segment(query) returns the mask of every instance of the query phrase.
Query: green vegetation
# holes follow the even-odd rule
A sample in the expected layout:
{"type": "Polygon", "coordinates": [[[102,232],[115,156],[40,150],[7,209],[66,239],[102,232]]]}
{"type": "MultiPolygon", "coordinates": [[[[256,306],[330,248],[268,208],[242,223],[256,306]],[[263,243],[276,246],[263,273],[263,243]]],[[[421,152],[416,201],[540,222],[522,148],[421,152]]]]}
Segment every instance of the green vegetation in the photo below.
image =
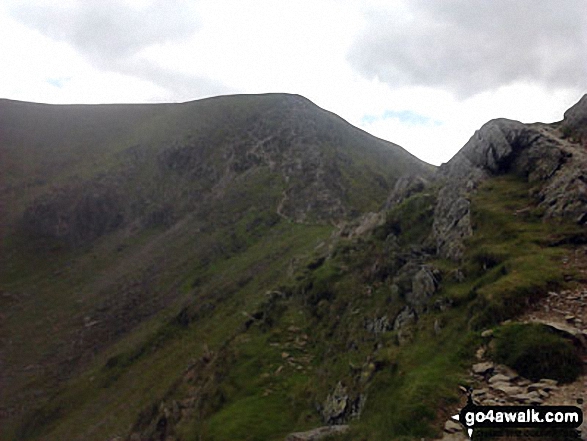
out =
{"type": "Polygon", "coordinates": [[[457,302],[469,302],[470,325],[474,329],[483,329],[515,316],[547,292],[560,286],[565,278],[560,260],[565,252],[564,247],[558,245],[565,242],[564,237],[568,238],[580,233],[580,227],[572,224],[545,222],[540,215],[531,196],[531,187],[523,178],[508,175],[487,180],[472,198],[473,237],[467,241],[467,252],[461,268],[465,276],[465,281],[453,284],[450,295],[457,302]]]}
{"type": "Polygon", "coordinates": [[[581,372],[583,363],[576,349],[572,343],[545,326],[538,324],[510,324],[497,329],[495,336],[495,344],[492,357],[497,361],[511,367],[525,377],[535,381],[544,378],[551,378],[563,383],[573,382],[581,372]]]}

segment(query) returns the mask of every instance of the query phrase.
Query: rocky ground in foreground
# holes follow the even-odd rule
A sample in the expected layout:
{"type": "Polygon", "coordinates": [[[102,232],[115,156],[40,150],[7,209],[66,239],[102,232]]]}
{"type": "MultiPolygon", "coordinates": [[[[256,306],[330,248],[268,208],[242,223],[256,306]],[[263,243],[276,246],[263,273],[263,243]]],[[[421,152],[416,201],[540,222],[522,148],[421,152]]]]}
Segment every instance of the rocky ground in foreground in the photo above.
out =
{"type": "MultiPolygon", "coordinates": [[[[547,296],[535,304],[518,318],[518,322],[541,323],[550,327],[567,336],[577,346],[582,348],[581,352],[585,368],[584,372],[574,382],[567,384],[560,384],[554,379],[541,379],[535,382],[521,376],[511,368],[495,363],[486,357],[487,347],[491,341],[493,332],[489,329],[483,333],[487,343],[477,351],[478,362],[471,367],[472,398],[476,405],[501,405],[576,406],[581,408],[584,416],[587,414],[587,284],[583,283],[574,289],[549,292],[547,296]]],[[[563,264],[577,272],[579,280],[587,279],[587,247],[576,248],[572,255],[563,257],[563,264]]],[[[457,441],[469,439],[461,425],[455,421],[449,420],[445,422],[443,441],[457,441]]],[[[583,440],[587,440],[587,420],[579,428],[583,440]]]]}

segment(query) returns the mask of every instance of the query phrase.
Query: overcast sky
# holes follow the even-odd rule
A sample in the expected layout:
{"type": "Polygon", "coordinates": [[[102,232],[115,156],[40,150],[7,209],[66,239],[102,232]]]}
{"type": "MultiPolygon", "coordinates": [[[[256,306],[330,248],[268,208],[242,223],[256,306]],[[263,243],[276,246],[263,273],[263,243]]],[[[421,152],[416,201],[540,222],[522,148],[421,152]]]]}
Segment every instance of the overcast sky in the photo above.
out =
{"type": "Polygon", "coordinates": [[[182,102],[221,94],[277,92],[298,93],[375,135],[401,145],[420,158],[436,165],[447,161],[483,123],[493,118],[505,117],[528,122],[561,120],[563,112],[587,92],[587,3],[583,0],[287,0],[57,0],[3,0],[0,6],[0,97],[46,103],[182,102]]]}

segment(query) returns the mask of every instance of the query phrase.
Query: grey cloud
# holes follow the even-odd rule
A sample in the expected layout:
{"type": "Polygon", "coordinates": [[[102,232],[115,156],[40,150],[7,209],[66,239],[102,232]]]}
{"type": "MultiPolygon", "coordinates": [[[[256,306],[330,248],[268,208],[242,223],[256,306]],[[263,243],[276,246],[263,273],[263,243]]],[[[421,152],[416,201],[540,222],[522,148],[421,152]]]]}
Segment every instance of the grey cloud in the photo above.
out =
{"type": "Polygon", "coordinates": [[[123,2],[112,0],[104,0],[91,2],[81,1],[58,3],[32,2],[18,5],[12,8],[12,15],[24,24],[55,40],[66,42],[84,56],[97,68],[133,76],[149,81],[170,91],[172,100],[185,100],[231,92],[230,90],[215,81],[198,76],[174,72],[144,59],[137,55],[143,49],[155,44],[186,39],[198,31],[199,25],[188,0],[156,0],[142,8],[135,8],[123,2]]]}
{"type": "Polygon", "coordinates": [[[445,0],[441,1],[413,0],[407,3],[413,18],[403,22],[382,11],[373,11],[367,17],[368,26],[350,51],[348,58],[355,68],[369,78],[377,77],[393,86],[416,85],[446,88],[462,98],[520,80],[537,81],[548,87],[566,87],[571,88],[587,86],[587,6],[583,0],[491,0],[445,0]]]}
{"type": "Polygon", "coordinates": [[[127,4],[111,0],[103,0],[98,2],[86,2],[82,1],[58,3],[27,3],[16,6],[12,11],[13,16],[28,26],[37,30],[54,39],[67,42],[97,63],[107,65],[134,54],[144,48],[153,44],[185,38],[194,32],[198,26],[189,10],[189,4],[184,1],[167,2],[159,0],[143,8],[134,8],[127,4]]]}

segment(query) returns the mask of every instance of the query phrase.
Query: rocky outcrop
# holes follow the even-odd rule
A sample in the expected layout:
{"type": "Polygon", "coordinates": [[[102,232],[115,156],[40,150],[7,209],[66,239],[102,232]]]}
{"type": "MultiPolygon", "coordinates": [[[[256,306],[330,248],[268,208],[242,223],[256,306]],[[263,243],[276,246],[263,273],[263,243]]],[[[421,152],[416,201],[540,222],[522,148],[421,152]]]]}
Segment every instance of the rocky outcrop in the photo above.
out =
{"type": "MultiPolygon", "coordinates": [[[[464,239],[472,235],[470,212],[470,196],[482,180],[509,172],[526,179],[537,187],[536,193],[540,206],[544,209],[546,218],[564,217],[583,223],[587,222],[587,179],[584,172],[587,167],[587,154],[584,148],[561,139],[560,135],[552,126],[536,124],[530,125],[506,119],[496,119],[485,124],[450,161],[439,168],[436,179],[442,184],[434,214],[433,232],[438,253],[443,257],[458,261],[464,253],[464,239]]],[[[579,120],[578,113],[584,106],[578,104],[579,108],[571,113],[573,121],[579,120]]]]}
{"type": "Polygon", "coordinates": [[[371,332],[378,335],[391,330],[393,327],[389,321],[387,315],[378,318],[370,319],[365,319],[365,329],[369,332],[371,332]]]}
{"type": "Polygon", "coordinates": [[[359,417],[365,402],[365,396],[360,394],[355,397],[352,397],[347,388],[339,381],[332,393],[328,395],[321,409],[322,418],[325,423],[329,425],[336,425],[347,422],[350,419],[359,417]]]}
{"type": "Polygon", "coordinates": [[[406,305],[399,313],[394,320],[393,327],[394,330],[397,331],[397,338],[400,345],[404,344],[410,341],[412,337],[413,333],[413,326],[417,321],[418,317],[414,309],[406,305]]]}

